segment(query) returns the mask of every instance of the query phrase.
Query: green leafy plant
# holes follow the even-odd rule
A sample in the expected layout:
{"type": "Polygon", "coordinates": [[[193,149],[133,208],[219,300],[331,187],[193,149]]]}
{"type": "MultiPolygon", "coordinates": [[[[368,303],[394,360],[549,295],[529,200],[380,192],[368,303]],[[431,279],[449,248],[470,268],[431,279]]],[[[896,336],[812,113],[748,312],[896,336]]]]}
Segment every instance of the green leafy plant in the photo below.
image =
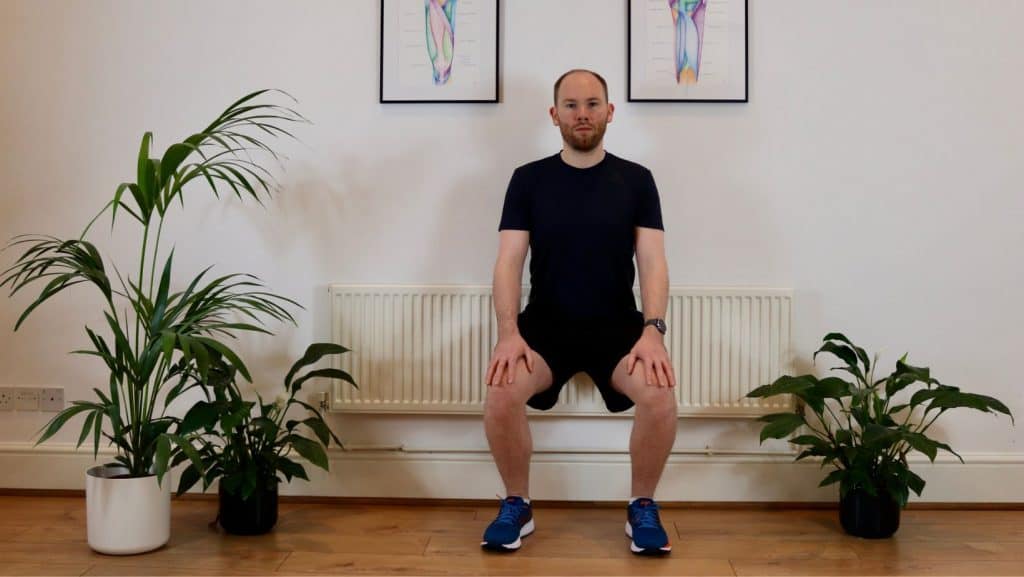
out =
{"type": "Polygon", "coordinates": [[[907,354],[898,360],[895,371],[883,378],[873,379],[878,355],[872,363],[866,352],[839,333],[829,333],[824,337],[822,346],[813,354],[828,353],[840,359],[844,365],[833,368],[853,376],[852,382],[835,376],[819,379],[813,375],[783,376],[771,384],[755,388],[747,397],[762,398],[785,394],[795,395],[801,402],[795,411],[766,415],[758,419],[766,423],[760,434],[761,442],[769,438],[785,438],[804,426],[810,432],[792,437],[788,442],[805,447],[796,458],[821,457],[823,466],[831,465],[835,468],[819,485],[824,486],[839,482],[841,497],[858,488],[875,497],[881,492],[889,493],[902,507],[906,504],[911,490],[920,496],[926,482],[910,470],[906,456],[912,451],[923,452],[933,463],[940,448],[964,460],[948,445],[925,435],[937,418],[952,408],[967,408],[1012,416],[1009,409],[995,398],[964,392],[960,388],[943,384],[933,378],[928,367],[915,367],[906,363],[907,354]],[[896,396],[908,394],[911,386],[918,389],[898,403],[896,396]]]}
{"type": "MultiPolygon", "coordinates": [[[[293,451],[317,467],[328,470],[327,448],[332,440],[340,447],[341,443],[315,407],[296,398],[304,383],[315,377],[338,379],[357,386],[348,373],[339,369],[325,368],[308,371],[300,376],[299,372],[326,356],[345,353],[350,349],[331,343],[316,343],[309,346],[302,357],[294,363],[284,379],[283,391],[273,402],[266,402],[257,394],[257,401],[246,400],[236,382],[234,365],[218,361],[207,375],[203,388],[208,398],[194,405],[183,419],[177,433],[162,439],[158,457],[161,463],[160,470],[165,470],[169,459],[172,467],[188,460],[188,466],[182,471],[177,492],[181,495],[202,479],[204,491],[218,477],[225,491],[245,499],[261,486],[265,488],[294,477],[309,481],[304,466],[290,458],[293,451]],[[302,419],[286,419],[294,406],[310,415],[302,419]]],[[[189,376],[198,381],[204,379],[198,373],[189,376]]]]}
{"type": "Polygon", "coordinates": [[[280,158],[261,138],[292,135],[281,126],[306,119],[290,108],[256,101],[270,91],[253,92],[233,103],[206,128],[171,146],[158,158],[151,158],[152,133],[144,134],[138,156],[136,181],[119,184],[112,198],[75,240],[28,235],[15,237],[7,247],[24,251],[13,266],[0,273],[0,286],[9,287],[12,296],[30,285],[45,282],[36,299],[20,314],[15,331],[37,307],[70,287],[83,283],[90,283],[103,295],[105,330],[86,329],[92,348],[74,352],[100,358],[110,373],[106,389],[94,388],[96,401],[77,400],[53,418],[41,431],[40,443],[54,436],[71,418],[85,414],[78,445],[92,437],[95,457],[103,437],[116,447],[116,461],[136,476],[151,474],[159,441],[179,419],[165,413],[167,407],[195,385],[189,374],[207,375],[215,355],[248,379],[252,379],[242,360],[225,342],[240,332],[268,333],[264,320],[295,321],[285,307],[298,303],[265,291],[257,277],[239,273],[208,279],[209,267],[193,278],[184,291],[171,292],[173,249],[168,253],[161,270],[156,269],[162,253],[161,235],[166,217],[175,201],[184,208],[187,187],[194,182],[217,196],[228,190],[240,199],[250,198],[261,203],[275,184],[269,172],[252,160],[253,153],[280,158]],[[93,223],[109,211],[112,230],[119,214],[128,214],[141,228],[141,239],[134,277],[108,267],[96,246],[86,238],[93,223]]]}

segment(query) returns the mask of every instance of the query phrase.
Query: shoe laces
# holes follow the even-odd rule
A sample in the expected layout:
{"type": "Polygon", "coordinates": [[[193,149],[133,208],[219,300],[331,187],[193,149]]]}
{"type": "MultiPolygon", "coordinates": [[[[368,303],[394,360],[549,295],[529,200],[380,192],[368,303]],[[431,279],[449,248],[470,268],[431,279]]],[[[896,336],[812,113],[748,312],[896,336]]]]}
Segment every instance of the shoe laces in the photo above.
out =
{"type": "Polygon", "coordinates": [[[507,498],[502,501],[501,507],[496,521],[499,523],[505,523],[514,525],[518,523],[521,511],[525,504],[524,501],[507,498]]]}
{"type": "Polygon", "coordinates": [[[652,501],[647,500],[646,504],[637,505],[633,507],[633,525],[637,528],[658,528],[661,526],[658,512],[659,506],[652,501]]]}

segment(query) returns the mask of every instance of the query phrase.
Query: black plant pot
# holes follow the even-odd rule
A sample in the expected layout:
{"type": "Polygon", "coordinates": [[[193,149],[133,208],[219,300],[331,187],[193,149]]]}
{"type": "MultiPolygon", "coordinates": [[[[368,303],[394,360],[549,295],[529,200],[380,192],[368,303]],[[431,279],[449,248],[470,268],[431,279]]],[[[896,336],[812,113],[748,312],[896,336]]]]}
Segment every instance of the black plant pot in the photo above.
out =
{"type": "Polygon", "coordinates": [[[843,528],[848,534],[870,539],[890,538],[897,530],[899,526],[901,508],[896,500],[887,491],[879,490],[877,496],[872,496],[860,489],[850,490],[840,501],[840,522],[843,528]]]}
{"type": "Polygon", "coordinates": [[[239,535],[257,535],[267,533],[275,526],[278,516],[278,490],[276,481],[267,484],[263,484],[246,499],[242,499],[240,495],[226,492],[222,484],[219,490],[219,523],[227,533],[239,535]]]}

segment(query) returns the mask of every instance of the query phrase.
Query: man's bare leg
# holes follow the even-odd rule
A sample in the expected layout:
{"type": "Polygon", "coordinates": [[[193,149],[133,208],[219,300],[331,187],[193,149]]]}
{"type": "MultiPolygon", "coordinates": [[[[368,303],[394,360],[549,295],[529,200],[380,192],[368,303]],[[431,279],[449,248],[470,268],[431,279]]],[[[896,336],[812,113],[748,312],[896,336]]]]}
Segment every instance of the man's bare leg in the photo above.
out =
{"type": "Polygon", "coordinates": [[[674,388],[646,384],[643,362],[637,361],[632,376],[627,373],[626,359],[624,357],[615,368],[612,378],[613,387],[631,399],[636,405],[634,420],[630,442],[632,477],[632,496],[653,497],[675,440],[677,428],[677,404],[674,388]]]}
{"type": "Polygon", "coordinates": [[[546,389],[552,385],[552,374],[548,364],[536,354],[533,373],[527,371],[524,359],[517,361],[513,382],[489,386],[485,404],[484,425],[491,452],[506,489],[506,495],[518,495],[529,499],[529,470],[532,453],[532,439],[526,415],[526,402],[533,395],[546,389]]]}

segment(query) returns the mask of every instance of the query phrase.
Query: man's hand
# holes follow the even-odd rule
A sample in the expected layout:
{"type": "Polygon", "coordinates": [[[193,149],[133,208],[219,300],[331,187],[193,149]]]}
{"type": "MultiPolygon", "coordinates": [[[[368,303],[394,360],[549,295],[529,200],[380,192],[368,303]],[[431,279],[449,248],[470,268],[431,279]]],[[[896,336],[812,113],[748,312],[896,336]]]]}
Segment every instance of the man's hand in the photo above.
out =
{"type": "Polygon", "coordinates": [[[527,370],[531,373],[533,372],[536,354],[528,345],[521,335],[517,333],[511,335],[500,337],[492,355],[487,371],[485,381],[488,386],[503,386],[503,384],[512,384],[516,364],[520,358],[525,358],[527,370]]]}
{"type": "Polygon", "coordinates": [[[637,361],[644,362],[645,379],[646,385],[662,387],[675,387],[676,383],[673,368],[667,351],[664,345],[661,335],[653,327],[647,326],[627,357],[627,373],[632,376],[637,361]]]}

